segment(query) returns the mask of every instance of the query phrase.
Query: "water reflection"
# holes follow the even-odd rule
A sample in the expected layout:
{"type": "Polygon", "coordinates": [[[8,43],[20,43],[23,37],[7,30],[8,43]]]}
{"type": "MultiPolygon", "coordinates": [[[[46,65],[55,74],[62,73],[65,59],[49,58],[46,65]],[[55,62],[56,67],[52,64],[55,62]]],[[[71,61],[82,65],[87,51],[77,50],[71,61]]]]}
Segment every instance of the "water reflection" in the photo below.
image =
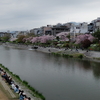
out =
{"type": "Polygon", "coordinates": [[[93,74],[95,78],[100,79],[100,63],[91,62],[92,70],[93,70],[93,74]]]}

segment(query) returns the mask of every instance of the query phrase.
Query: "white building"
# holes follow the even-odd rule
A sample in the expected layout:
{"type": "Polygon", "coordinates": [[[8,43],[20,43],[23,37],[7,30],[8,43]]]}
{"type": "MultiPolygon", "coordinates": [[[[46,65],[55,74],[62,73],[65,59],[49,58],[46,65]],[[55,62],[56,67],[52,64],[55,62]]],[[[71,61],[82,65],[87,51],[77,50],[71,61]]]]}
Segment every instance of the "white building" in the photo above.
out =
{"type": "Polygon", "coordinates": [[[100,31],[100,17],[98,17],[98,18],[92,21],[92,22],[94,25],[94,32],[98,30],[99,29],[100,31]]]}
{"type": "Polygon", "coordinates": [[[84,22],[82,23],[80,23],[80,32],[78,33],[84,34],[88,32],[88,23],[84,22]]]}
{"type": "Polygon", "coordinates": [[[81,23],[71,22],[70,31],[71,38],[72,40],[75,39],[76,35],[83,34],[87,33],[88,31],[88,24],[85,22],[81,23]]]}
{"type": "Polygon", "coordinates": [[[30,33],[34,33],[36,35],[41,35],[43,33],[43,29],[41,28],[33,28],[35,29],[31,29],[30,32],[30,33]]]}
{"type": "Polygon", "coordinates": [[[82,23],[73,23],[71,24],[70,33],[74,33],[75,34],[79,33],[84,34],[88,32],[88,23],[84,22],[82,23]]]}

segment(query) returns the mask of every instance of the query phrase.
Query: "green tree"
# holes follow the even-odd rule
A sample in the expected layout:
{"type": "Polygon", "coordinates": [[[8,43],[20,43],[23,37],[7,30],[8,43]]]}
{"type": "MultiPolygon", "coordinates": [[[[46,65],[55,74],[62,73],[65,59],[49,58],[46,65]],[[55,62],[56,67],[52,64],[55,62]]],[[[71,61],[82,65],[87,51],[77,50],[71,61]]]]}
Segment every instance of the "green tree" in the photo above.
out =
{"type": "Polygon", "coordinates": [[[19,43],[23,43],[23,39],[25,38],[25,35],[19,35],[17,41],[19,43]]]}
{"type": "Polygon", "coordinates": [[[1,41],[5,42],[9,41],[9,40],[11,37],[9,33],[5,34],[2,38],[1,36],[1,41]]]}
{"type": "Polygon", "coordinates": [[[25,36],[30,37],[35,37],[35,34],[33,33],[29,33],[25,36]]]}
{"type": "Polygon", "coordinates": [[[93,32],[93,36],[98,39],[99,42],[100,38],[100,30],[98,29],[94,34],[93,32]]]}

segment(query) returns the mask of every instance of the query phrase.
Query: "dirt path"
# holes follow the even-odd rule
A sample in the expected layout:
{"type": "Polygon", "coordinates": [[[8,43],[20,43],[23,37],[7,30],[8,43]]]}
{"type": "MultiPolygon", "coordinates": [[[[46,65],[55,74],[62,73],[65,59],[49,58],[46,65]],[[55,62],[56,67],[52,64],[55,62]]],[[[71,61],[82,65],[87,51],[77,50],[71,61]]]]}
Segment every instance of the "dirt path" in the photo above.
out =
{"type": "Polygon", "coordinates": [[[3,90],[0,90],[0,100],[20,100],[18,99],[9,99],[6,94],[1,91],[3,90]]]}
{"type": "Polygon", "coordinates": [[[9,100],[5,94],[0,90],[0,100],[9,100]]]}

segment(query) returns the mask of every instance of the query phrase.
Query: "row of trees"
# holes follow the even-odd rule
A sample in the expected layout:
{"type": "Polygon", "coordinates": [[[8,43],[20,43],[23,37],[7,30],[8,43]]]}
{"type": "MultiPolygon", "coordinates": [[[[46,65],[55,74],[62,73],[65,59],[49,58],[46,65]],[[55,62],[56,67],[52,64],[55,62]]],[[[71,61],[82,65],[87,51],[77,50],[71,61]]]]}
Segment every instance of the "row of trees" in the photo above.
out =
{"type": "Polygon", "coordinates": [[[47,45],[45,46],[49,45],[50,47],[50,45],[59,46],[57,45],[64,47],[72,47],[73,45],[77,47],[82,47],[87,48],[91,46],[91,44],[98,44],[97,46],[100,48],[99,45],[100,36],[100,32],[98,29],[97,32],[96,32],[92,34],[84,34],[76,36],[75,41],[71,42],[70,38],[70,34],[67,32],[62,32],[56,35],[58,36],[55,37],[51,35],[39,36],[40,37],[33,35],[35,34],[30,34],[30,32],[27,36],[23,35],[19,35],[16,39],[9,39],[11,38],[9,34],[7,34],[4,36],[0,38],[0,41],[6,42],[8,41],[18,43],[32,44],[35,45],[33,44],[38,45],[47,45]]]}

